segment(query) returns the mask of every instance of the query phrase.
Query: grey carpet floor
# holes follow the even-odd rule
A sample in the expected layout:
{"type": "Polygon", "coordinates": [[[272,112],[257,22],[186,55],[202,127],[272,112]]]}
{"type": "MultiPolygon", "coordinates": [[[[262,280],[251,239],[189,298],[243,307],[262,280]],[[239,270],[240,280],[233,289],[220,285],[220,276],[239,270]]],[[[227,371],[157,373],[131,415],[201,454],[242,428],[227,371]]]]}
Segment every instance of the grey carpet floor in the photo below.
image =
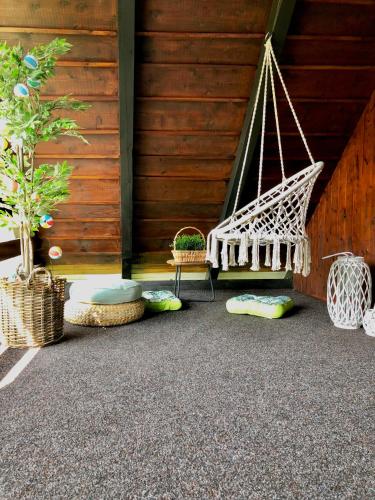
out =
{"type": "Polygon", "coordinates": [[[225,310],[225,300],[234,293],[220,291],[216,303],[194,302],[186,310],[149,317],[137,323],[119,328],[95,329],[67,326],[65,341],[41,350],[16,381],[0,392],[0,499],[31,499],[214,498],[253,499],[284,498],[374,498],[374,401],[373,396],[375,339],[366,336],[362,330],[350,331],[336,329],[330,323],[324,304],[287,290],[297,304],[294,313],[281,320],[229,315],[225,310]]]}

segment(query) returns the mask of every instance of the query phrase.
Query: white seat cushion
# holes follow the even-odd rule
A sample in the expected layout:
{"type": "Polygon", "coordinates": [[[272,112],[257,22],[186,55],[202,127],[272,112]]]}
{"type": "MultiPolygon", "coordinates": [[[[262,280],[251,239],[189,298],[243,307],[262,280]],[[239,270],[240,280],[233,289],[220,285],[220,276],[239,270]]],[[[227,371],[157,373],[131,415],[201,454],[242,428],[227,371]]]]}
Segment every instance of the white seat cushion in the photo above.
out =
{"type": "Polygon", "coordinates": [[[141,298],[142,294],[142,289],[141,285],[132,280],[116,278],[100,277],[101,276],[91,279],[74,282],[70,288],[69,295],[71,300],[79,302],[94,304],[104,304],[111,305],[132,302],[141,298]]]}

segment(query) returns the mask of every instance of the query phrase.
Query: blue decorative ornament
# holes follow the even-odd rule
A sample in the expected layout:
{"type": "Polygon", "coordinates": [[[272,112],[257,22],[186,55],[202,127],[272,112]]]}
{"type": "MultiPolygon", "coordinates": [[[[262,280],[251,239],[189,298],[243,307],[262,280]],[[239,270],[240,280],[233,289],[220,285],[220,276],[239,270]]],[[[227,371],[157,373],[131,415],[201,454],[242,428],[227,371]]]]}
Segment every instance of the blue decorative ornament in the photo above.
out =
{"type": "Polygon", "coordinates": [[[29,90],[27,86],[21,83],[17,83],[19,84],[16,84],[13,90],[15,96],[18,97],[28,97],[29,95],[29,90]]]}
{"type": "Polygon", "coordinates": [[[47,229],[53,226],[54,222],[53,217],[48,214],[44,215],[40,218],[40,226],[47,229]]]}
{"type": "Polygon", "coordinates": [[[27,82],[28,86],[34,89],[36,89],[40,87],[41,83],[40,81],[35,79],[29,78],[28,77],[27,82]]]}
{"type": "Polygon", "coordinates": [[[38,66],[38,61],[33,55],[29,54],[28,54],[24,57],[23,61],[24,65],[29,69],[35,70],[38,66]]]}

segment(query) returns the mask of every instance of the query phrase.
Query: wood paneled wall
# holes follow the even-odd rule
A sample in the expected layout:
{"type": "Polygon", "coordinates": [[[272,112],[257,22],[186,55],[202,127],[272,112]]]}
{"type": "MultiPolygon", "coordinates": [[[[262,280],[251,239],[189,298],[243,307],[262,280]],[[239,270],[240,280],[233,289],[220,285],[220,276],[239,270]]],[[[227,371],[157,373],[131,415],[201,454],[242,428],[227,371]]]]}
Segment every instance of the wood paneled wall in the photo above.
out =
{"type": "Polygon", "coordinates": [[[41,144],[37,151],[38,162],[54,162],[66,159],[75,167],[70,185],[71,197],[67,202],[60,205],[60,211],[54,215],[56,223],[53,228],[42,232],[42,249],[45,254],[50,245],[60,245],[64,252],[59,264],[115,264],[115,268],[120,270],[120,222],[118,93],[117,0],[97,0],[93,2],[49,0],[30,1],[26,0],[16,3],[12,0],[2,0],[0,4],[0,39],[30,47],[39,43],[45,43],[56,37],[63,37],[73,44],[73,50],[59,61],[55,76],[43,91],[43,98],[71,93],[75,98],[88,102],[91,106],[90,110],[74,115],[88,141],[89,146],[73,138],[64,138],[56,142],[41,144]]]}
{"type": "Polygon", "coordinates": [[[161,252],[169,252],[169,244],[178,229],[186,225],[195,225],[206,233],[218,222],[237,146],[267,20],[272,1],[226,0],[139,0],[137,4],[136,31],[136,73],[134,197],[135,201],[135,251],[150,252],[156,261],[161,252]]]}
{"type": "Polygon", "coordinates": [[[326,284],[329,270],[332,260],[320,260],[323,256],[342,251],[351,251],[357,255],[361,255],[372,268],[374,277],[375,263],[375,92],[374,92],[335,170],[331,180],[327,186],[311,219],[307,229],[312,241],[312,274],[307,278],[295,277],[294,284],[296,289],[309,295],[325,300],[326,296],[326,284]]]}

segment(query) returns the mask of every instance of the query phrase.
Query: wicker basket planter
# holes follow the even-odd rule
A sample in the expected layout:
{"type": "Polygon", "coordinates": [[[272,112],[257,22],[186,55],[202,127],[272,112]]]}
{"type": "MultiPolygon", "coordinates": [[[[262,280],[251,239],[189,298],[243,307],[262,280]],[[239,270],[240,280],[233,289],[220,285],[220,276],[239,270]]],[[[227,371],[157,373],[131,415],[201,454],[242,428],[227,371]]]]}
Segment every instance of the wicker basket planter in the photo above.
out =
{"type": "Polygon", "coordinates": [[[181,232],[187,229],[192,229],[199,233],[202,237],[205,243],[205,237],[203,233],[197,228],[188,226],[179,230],[174,237],[172,255],[173,253],[174,260],[176,264],[193,263],[200,263],[205,261],[206,257],[206,250],[176,250],[176,242],[177,238],[181,232]]]}
{"type": "Polygon", "coordinates": [[[53,278],[50,272],[43,268],[35,268],[27,280],[10,281],[6,278],[0,280],[0,335],[4,344],[9,347],[17,348],[40,347],[57,341],[63,337],[64,300],[66,279],[60,278],[53,278]]]}

